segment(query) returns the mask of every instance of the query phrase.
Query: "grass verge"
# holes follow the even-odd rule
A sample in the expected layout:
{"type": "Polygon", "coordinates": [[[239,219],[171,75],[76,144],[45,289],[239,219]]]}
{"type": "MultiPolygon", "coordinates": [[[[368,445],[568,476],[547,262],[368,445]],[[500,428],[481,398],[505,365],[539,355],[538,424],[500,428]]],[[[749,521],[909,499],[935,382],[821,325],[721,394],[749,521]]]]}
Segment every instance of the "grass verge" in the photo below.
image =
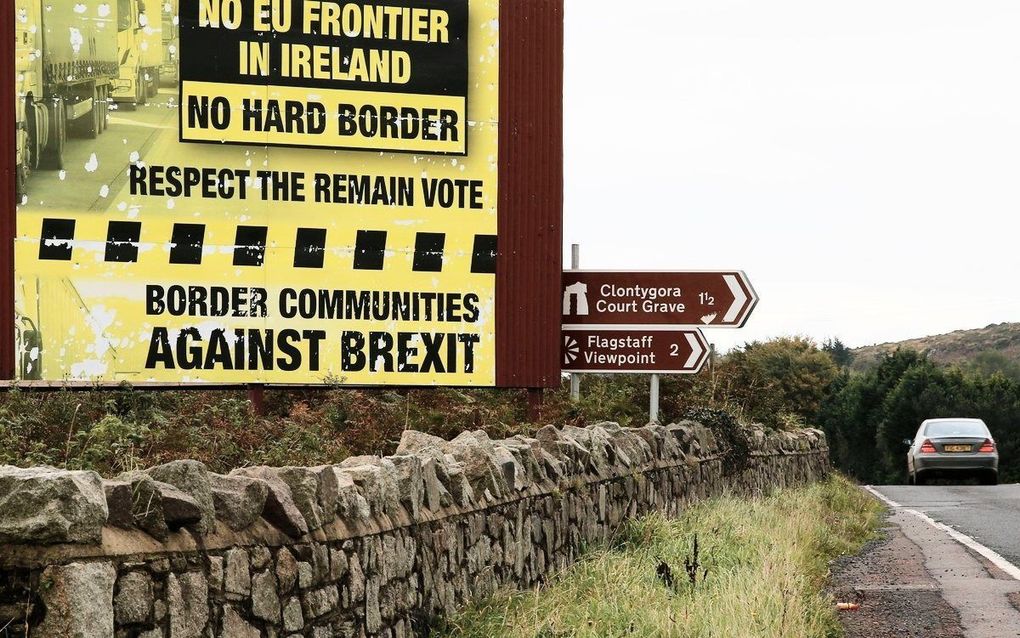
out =
{"type": "Polygon", "coordinates": [[[541,590],[500,595],[447,620],[439,635],[466,638],[599,638],[633,636],[810,638],[842,635],[833,601],[822,592],[832,558],[856,551],[877,529],[882,507],[845,479],[837,476],[806,488],[784,490],[762,499],[719,498],[698,505],[680,520],[667,520],[655,515],[631,523],[621,532],[614,548],[592,552],[541,590]]]}

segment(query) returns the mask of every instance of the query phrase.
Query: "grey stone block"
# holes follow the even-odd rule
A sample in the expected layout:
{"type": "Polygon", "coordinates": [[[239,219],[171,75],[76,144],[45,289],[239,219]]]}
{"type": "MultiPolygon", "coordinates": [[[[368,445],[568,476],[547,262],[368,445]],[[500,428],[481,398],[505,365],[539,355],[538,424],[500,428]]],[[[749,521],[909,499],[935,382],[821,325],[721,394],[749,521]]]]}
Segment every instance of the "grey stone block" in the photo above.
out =
{"type": "Polygon", "coordinates": [[[102,480],[103,487],[108,509],[107,524],[113,526],[125,529],[134,528],[134,518],[132,512],[132,490],[130,482],[114,480],[102,480]]]}
{"type": "Polygon", "coordinates": [[[195,526],[196,531],[203,533],[211,532],[215,526],[215,511],[211,485],[208,471],[205,465],[197,461],[183,460],[173,461],[150,469],[145,472],[158,481],[172,485],[192,498],[198,506],[201,512],[201,519],[195,526]]]}
{"type": "MultiPolygon", "coordinates": [[[[114,638],[114,610],[113,599],[116,570],[112,564],[103,562],[80,562],[66,565],[46,567],[41,577],[41,596],[46,609],[46,615],[41,625],[36,628],[36,636],[58,636],[66,638],[114,638]]],[[[96,487],[101,490],[97,479],[96,487]]]]}
{"type": "Polygon", "coordinates": [[[219,634],[219,638],[260,638],[261,634],[258,629],[247,621],[230,605],[225,605],[223,609],[223,615],[222,628],[219,634]]]}
{"type": "Polygon", "coordinates": [[[253,525],[263,515],[269,490],[268,485],[261,479],[238,475],[228,476],[210,474],[210,480],[216,517],[222,521],[233,531],[241,531],[253,525]]]}
{"type": "Polygon", "coordinates": [[[268,490],[266,503],[263,514],[264,518],[283,532],[292,538],[299,538],[309,533],[309,526],[301,510],[297,507],[290,487],[281,477],[276,469],[267,467],[250,467],[237,469],[231,472],[229,476],[242,476],[260,479],[266,483],[268,490]]]}
{"type": "Polygon", "coordinates": [[[285,547],[281,547],[277,552],[275,570],[281,592],[288,593],[292,591],[296,585],[298,580],[299,570],[298,564],[290,550],[285,547]]]}
{"type": "Polygon", "coordinates": [[[277,626],[281,620],[281,604],[278,592],[278,584],[273,571],[265,571],[254,574],[251,582],[252,600],[252,615],[277,626]]]}
{"type": "Polygon", "coordinates": [[[209,619],[209,597],[208,582],[201,572],[187,572],[182,574],[168,574],[166,584],[166,588],[170,619],[170,638],[199,638],[204,636],[209,619]]]}
{"type": "Polygon", "coordinates": [[[224,583],[224,591],[228,596],[241,597],[248,597],[251,593],[251,576],[249,566],[249,558],[246,551],[239,548],[228,550],[225,556],[224,583]]]}
{"type": "Polygon", "coordinates": [[[114,601],[115,618],[118,625],[124,625],[148,623],[152,619],[153,595],[153,583],[152,578],[147,572],[139,571],[135,571],[122,575],[117,581],[117,591],[114,601]]]}
{"type": "Polygon", "coordinates": [[[27,543],[42,544],[75,543],[84,544],[101,542],[102,530],[108,516],[106,499],[100,476],[93,472],[64,471],[51,468],[36,468],[24,469],[8,466],[0,466],[0,543],[27,543]]]}

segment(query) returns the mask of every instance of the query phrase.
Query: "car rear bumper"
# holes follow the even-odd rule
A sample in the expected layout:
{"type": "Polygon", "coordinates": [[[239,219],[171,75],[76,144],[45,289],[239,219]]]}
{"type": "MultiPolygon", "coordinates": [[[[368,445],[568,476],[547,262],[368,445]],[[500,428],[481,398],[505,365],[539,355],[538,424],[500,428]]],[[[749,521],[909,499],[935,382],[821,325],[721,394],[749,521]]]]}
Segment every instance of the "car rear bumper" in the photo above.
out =
{"type": "Polygon", "coordinates": [[[990,470],[998,472],[998,455],[962,455],[952,456],[945,454],[940,455],[918,456],[914,459],[915,472],[924,471],[986,471],[990,470]]]}

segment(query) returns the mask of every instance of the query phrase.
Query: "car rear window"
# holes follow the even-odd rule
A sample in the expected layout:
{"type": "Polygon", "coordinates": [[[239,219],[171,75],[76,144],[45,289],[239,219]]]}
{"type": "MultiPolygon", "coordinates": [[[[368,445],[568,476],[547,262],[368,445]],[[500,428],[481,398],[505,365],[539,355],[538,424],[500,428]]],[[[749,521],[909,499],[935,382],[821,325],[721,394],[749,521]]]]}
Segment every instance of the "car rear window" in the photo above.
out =
{"type": "Polygon", "coordinates": [[[987,436],[988,432],[986,427],[983,423],[970,421],[942,421],[928,424],[925,433],[928,436],[987,436]]]}

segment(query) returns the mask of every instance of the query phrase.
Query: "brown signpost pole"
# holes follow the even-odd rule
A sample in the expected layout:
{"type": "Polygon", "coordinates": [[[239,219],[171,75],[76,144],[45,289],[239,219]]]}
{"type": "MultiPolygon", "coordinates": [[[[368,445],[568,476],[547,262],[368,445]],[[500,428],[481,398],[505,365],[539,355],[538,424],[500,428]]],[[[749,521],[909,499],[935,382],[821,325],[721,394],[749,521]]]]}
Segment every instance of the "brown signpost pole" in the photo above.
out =
{"type": "MultiPolygon", "coordinates": [[[[570,376],[570,398],[573,403],[579,402],[580,398],[580,375],[573,372],[570,376]]],[[[571,270],[580,270],[580,248],[579,244],[572,244],[571,259],[571,270]]]]}

